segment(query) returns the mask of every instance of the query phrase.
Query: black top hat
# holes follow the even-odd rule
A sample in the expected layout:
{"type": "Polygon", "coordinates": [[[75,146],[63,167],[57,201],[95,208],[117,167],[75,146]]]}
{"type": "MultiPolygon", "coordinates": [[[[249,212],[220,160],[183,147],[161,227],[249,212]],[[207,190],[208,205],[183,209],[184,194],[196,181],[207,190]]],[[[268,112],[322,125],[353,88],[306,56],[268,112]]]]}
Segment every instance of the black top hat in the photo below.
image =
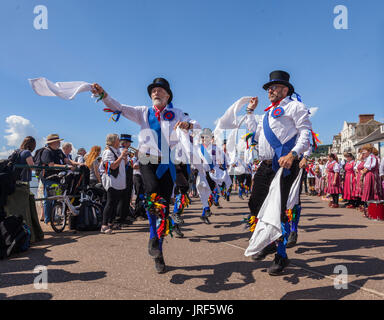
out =
{"type": "Polygon", "coordinates": [[[121,134],[120,139],[122,141],[124,141],[133,142],[131,138],[131,135],[125,134],[121,134]]]}
{"type": "Polygon", "coordinates": [[[278,70],[270,73],[270,80],[268,83],[264,84],[263,89],[266,90],[272,85],[277,84],[281,84],[287,86],[289,89],[288,96],[291,96],[294,92],[295,91],[293,85],[289,82],[290,78],[290,76],[287,72],[278,70]]]}
{"type": "Polygon", "coordinates": [[[151,96],[152,89],[156,87],[160,87],[166,90],[170,97],[168,101],[169,104],[172,101],[173,97],[172,90],[171,92],[170,86],[167,80],[163,78],[157,78],[155,79],[154,79],[152,84],[149,85],[147,89],[148,91],[149,96],[151,96]]]}

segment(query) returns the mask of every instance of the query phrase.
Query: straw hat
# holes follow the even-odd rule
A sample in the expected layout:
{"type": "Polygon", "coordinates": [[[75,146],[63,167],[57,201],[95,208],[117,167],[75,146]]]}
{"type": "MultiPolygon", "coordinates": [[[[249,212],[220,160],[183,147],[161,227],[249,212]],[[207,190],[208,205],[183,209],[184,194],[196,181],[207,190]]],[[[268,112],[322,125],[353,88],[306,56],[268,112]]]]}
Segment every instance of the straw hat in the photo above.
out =
{"type": "Polygon", "coordinates": [[[59,141],[63,141],[65,139],[60,139],[58,134],[50,134],[46,139],[46,144],[48,144],[59,141]]]}

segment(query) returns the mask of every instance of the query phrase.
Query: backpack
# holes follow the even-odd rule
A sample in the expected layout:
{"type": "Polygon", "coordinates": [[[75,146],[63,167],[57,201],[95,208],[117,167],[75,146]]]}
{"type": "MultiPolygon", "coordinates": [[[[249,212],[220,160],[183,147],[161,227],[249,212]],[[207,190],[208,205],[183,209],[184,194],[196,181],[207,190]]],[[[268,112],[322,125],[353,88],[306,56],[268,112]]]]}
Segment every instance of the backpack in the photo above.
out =
{"type": "Polygon", "coordinates": [[[19,178],[20,180],[21,171],[24,170],[20,168],[16,169],[14,164],[17,164],[20,157],[21,150],[17,149],[5,160],[0,160],[0,173],[7,174],[9,177],[9,187],[7,190],[7,194],[10,195],[15,191],[16,186],[16,182],[19,178]]]}
{"type": "MultiPolygon", "coordinates": [[[[43,148],[38,149],[35,151],[35,155],[33,157],[33,161],[36,167],[37,166],[42,166],[42,164],[41,157],[44,150],[48,148],[47,147],[43,147],[43,148]]],[[[42,169],[35,169],[35,174],[38,178],[39,177],[42,171],[42,169]]]]}
{"type": "Polygon", "coordinates": [[[71,229],[74,229],[78,231],[95,231],[100,230],[102,223],[102,207],[90,201],[84,201],[81,205],[79,215],[72,217],[71,225],[71,229]]]}
{"type": "Polygon", "coordinates": [[[30,229],[27,225],[23,223],[23,218],[20,216],[7,216],[0,224],[0,259],[3,259],[13,254],[22,252],[27,251],[30,246],[31,233],[30,229]]]}

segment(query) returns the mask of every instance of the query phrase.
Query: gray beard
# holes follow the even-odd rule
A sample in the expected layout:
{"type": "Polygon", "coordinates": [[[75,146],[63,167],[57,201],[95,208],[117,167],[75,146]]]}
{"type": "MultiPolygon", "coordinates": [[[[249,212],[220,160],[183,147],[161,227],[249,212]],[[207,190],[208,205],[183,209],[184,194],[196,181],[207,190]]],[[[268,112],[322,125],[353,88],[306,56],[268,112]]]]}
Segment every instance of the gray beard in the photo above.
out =
{"type": "Polygon", "coordinates": [[[160,99],[155,99],[153,100],[152,101],[154,106],[160,106],[164,105],[163,101],[160,99]]]}

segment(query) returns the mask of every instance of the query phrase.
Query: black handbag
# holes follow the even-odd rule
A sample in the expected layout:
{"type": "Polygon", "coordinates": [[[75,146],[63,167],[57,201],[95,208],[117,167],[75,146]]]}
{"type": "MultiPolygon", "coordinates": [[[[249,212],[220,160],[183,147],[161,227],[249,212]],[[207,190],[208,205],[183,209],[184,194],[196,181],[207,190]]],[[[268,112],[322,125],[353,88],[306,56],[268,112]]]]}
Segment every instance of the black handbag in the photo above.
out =
{"type": "MultiPolygon", "coordinates": [[[[117,178],[119,173],[119,167],[115,168],[117,169],[110,169],[110,174],[115,178],[117,178]]],[[[118,158],[114,151],[110,148],[107,149],[110,150],[113,154],[115,158],[115,162],[118,158]]]]}

